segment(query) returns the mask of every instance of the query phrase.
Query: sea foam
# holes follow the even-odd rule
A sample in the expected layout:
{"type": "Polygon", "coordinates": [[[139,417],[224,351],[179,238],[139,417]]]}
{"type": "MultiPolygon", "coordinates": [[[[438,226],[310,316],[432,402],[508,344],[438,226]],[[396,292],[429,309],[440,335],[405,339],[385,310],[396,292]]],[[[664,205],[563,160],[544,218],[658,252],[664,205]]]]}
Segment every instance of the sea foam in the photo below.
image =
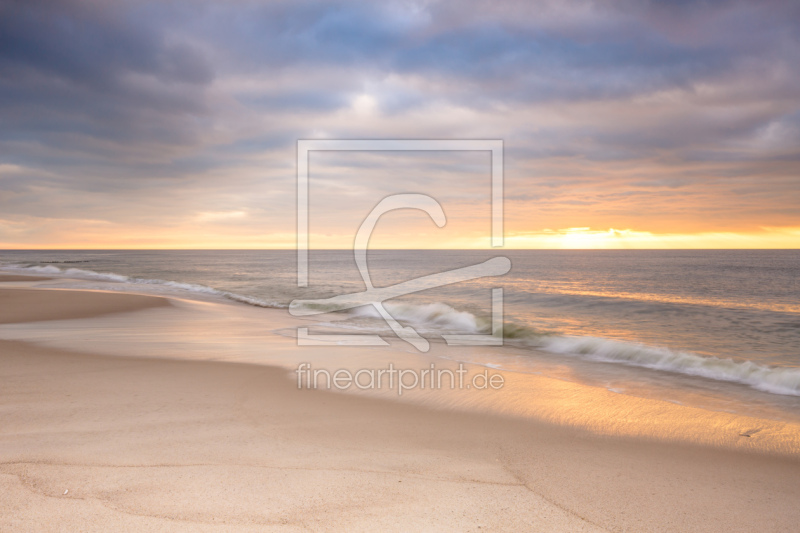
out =
{"type": "MultiPolygon", "coordinates": [[[[800,396],[800,368],[775,367],[744,360],[703,356],[688,352],[630,342],[626,342],[594,337],[566,336],[544,334],[526,326],[508,322],[504,325],[506,342],[522,347],[540,349],[551,353],[600,362],[618,364],[701,377],[719,381],[743,384],[758,390],[775,394],[800,396]]],[[[418,328],[425,333],[447,332],[472,333],[488,333],[489,322],[466,311],[461,311],[443,303],[425,303],[385,302],[384,306],[391,315],[401,322],[418,328]]],[[[142,285],[155,285],[186,292],[220,297],[259,307],[272,308],[286,308],[285,304],[221,290],[203,285],[155,279],[136,278],[113,273],[104,273],[75,268],[63,269],[52,265],[40,266],[6,266],[5,270],[52,276],[142,285]]],[[[354,317],[380,318],[379,312],[367,302],[351,310],[347,314],[354,317]]]]}
{"type": "Polygon", "coordinates": [[[581,357],[589,360],[621,364],[702,377],[719,381],[745,384],[759,390],[776,394],[800,396],[800,368],[773,367],[746,360],[738,361],[728,358],[707,357],[687,352],[629,342],[624,342],[592,337],[543,336],[538,340],[540,348],[552,353],[581,357]]]}
{"type": "Polygon", "coordinates": [[[204,285],[157,279],[138,278],[114,273],[106,273],[74,268],[62,269],[52,265],[38,266],[6,266],[2,267],[5,270],[76,279],[142,285],[161,286],[190,293],[215,296],[224,298],[259,307],[270,308],[283,308],[287,306],[277,302],[264,300],[257,298],[217,289],[204,285]]]}

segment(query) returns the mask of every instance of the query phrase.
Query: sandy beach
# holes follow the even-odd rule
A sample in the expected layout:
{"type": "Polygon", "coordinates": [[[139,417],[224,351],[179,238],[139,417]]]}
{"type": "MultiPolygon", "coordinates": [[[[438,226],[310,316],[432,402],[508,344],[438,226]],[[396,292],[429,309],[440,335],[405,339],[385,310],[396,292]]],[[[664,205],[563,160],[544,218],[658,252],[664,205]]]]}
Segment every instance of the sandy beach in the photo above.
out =
{"type": "Polygon", "coordinates": [[[466,0],[154,0],[0,0],[0,532],[519,532],[800,532],[800,0],[466,0]]]}
{"type": "MultiPolygon", "coordinates": [[[[386,399],[300,389],[287,369],[252,364],[113,356],[67,351],[30,343],[0,340],[0,491],[0,531],[708,531],[794,531],[800,518],[800,461],[795,453],[776,455],[624,437],[601,436],[586,430],[513,417],[430,408],[386,399]]],[[[172,305],[165,297],[11,287],[0,289],[0,324],[79,318],[88,322],[111,313],[140,317],[172,305]]],[[[24,281],[17,276],[0,278],[4,282],[24,281]]]]}

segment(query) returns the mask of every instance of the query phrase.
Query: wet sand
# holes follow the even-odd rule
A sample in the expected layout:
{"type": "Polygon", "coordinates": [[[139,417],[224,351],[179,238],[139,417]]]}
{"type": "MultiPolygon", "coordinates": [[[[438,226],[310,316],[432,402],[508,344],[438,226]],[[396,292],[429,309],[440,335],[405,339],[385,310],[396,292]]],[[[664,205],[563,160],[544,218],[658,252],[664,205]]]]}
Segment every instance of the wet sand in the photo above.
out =
{"type": "MultiPolygon", "coordinates": [[[[294,377],[284,369],[249,364],[111,356],[67,351],[15,341],[0,341],[0,530],[19,531],[273,531],[793,531],[800,520],[800,462],[796,458],[689,445],[600,436],[584,430],[503,416],[439,410],[378,398],[297,389],[294,377]]],[[[164,298],[95,292],[0,288],[0,322],[76,318],[91,321],[108,313],[126,313],[133,318],[172,305],[164,298]]]]}

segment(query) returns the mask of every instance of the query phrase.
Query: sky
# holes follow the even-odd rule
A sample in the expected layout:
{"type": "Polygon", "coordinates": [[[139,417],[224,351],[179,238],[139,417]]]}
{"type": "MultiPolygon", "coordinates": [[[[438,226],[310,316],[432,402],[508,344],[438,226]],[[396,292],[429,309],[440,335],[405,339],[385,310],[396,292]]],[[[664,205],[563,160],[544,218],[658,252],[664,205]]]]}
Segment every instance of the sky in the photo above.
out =
{"type": "MultiPolygon", "coordinates": [[[[800,2],[786,0],[734,1],[393,1],[381,2],[145,0],[0,0],[0,249],[61,248],[294,248],[296,241],[296,149],[298,139],[500,139],[504,142],[505,242],[509,248],[800,248],[800,2]]],[[[448,224],[440,229],[421,211],[394,211],[383,216],[370,244],[378,248],[490,248],[490,159],[488,152],[314,152],[309,159],[311,248],[348,248],[363,218],[386,195],[411,192],[432,195],[444,208],[448,224]]]]}

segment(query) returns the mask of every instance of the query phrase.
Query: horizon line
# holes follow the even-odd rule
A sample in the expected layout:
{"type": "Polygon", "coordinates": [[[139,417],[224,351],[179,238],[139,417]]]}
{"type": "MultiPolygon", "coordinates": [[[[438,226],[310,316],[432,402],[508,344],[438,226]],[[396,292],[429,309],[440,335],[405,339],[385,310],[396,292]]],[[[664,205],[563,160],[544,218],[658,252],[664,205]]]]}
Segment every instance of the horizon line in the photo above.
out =
{"type": "MultiPolygon", "coordinates": [[[[490,252],[495,251],[499,252],[516,251],[759,251],[800,250],[800,246],[794,248],[776,247],[754,248],[755,247],[733,248],[659,248],[655,247],[641,248],[503,248],[370,248],[367,251],[483,251],[490,252]]],[[[280,251],[296,253],[297,249],[293,248],[11,248],[5,249],[1,247],[0,252],[64,251],[87,252],[118,251],[280,251]]],[[[352,248],[317,248],[308,250],[309,252],[332,251],[352,251],[352,248]]]]}

